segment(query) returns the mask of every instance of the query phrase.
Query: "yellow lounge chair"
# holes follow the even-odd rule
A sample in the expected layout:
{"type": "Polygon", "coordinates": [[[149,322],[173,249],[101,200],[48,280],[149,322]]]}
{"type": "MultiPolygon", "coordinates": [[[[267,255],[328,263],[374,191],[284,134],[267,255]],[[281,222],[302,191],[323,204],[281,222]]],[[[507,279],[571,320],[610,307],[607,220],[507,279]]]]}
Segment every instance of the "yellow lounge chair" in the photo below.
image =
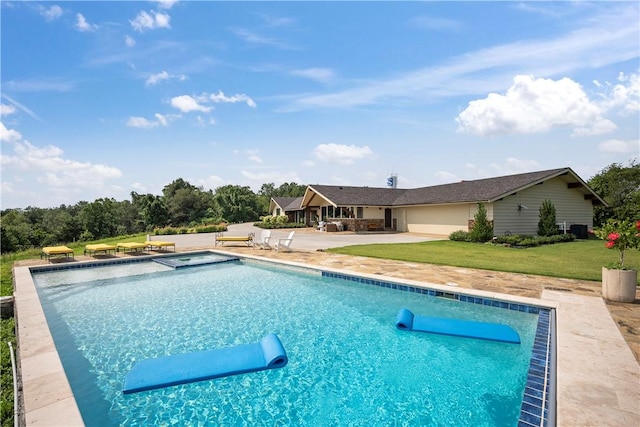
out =
{"type": "Polygon", "coordinates": [[[221,233],[214,235],[214,247],[219,243],[223,246],[225,242],[241,242],[246,243],[247,246],[253,246],[254,233],[250,233],[246,236],[225,236],[221,233]]]}
{"type": "Polygon", "coordinates": [[[148,246],[146,243],[128,242],[121,242],[117,243],[117,249],[118,253],[121,250],[126,253],[128,249],[131,252],[146,251],[146,250],[148,246]]]}
{"type": "Polygon", "coordinates": [[[95,256],[96,253],[103,253],[107,255],[112,251],[115,255],[116,249],[116,245],[100,244],[89,244],[85,246],[84,255],[88,254],[91,256],[95,256]]]}
{"type": "Polygon", "coordinates": [[[44,258],[50,261],[52,256],[60,256],[64,255],[68,259],[70,256],[74,260],[74,251],[66,246],[54,246],[50,247],[43,247],[40,256],[41,259],[44,258]]]}
{"type": "Polygon", "coordinates": [[[174,253],[175,251],[175,244],[174,242],[162,241],[156,241],[148,240],[144,243],[152,250],[168,250],[164,248],[174,247],[173,248],[174,253]]]}

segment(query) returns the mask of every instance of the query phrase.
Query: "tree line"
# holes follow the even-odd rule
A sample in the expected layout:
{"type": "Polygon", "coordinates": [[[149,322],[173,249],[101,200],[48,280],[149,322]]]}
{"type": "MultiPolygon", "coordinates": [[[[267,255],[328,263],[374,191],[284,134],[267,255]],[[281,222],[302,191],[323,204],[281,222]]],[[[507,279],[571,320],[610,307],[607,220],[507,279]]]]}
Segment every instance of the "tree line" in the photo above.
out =
{"type": "Polygon", "coordinates": [[[53,208],[28,207],[24,209],[8,209],[0,212],[0,240],[2,253],[21,251],[27,249],[77,241],[89,241],[144,232],[152,232],[155,228],[171,227],[193,227],[212,224],[250,222],[259,220],[260,216],[268,214],[271,197],[298,197],[304,194],[307,186],[294,183],[285,183],[276,188],[273,183],[263,184],[259,192],[255,193],[247,186],[228,185],[206,191],[201,187],[197,187],[179,177],[163,188],[162,195],[131,193],[131,200],[117,201],[112,198],[99,198],[92,202],[82,201],[72,205],[63,205],[53,208]]]}
{"type": "MultiPolygon", "coordinates": [[[[256,194],[247,186],[228,185],[206,191],[180,178],[164,187],[161,195],[131,193],[131,200],[117,201],[112,198],[101,198],[91,202],[82,201],[72,206],[63,205],[55,208],[28,207],[24,209],[10,209],[0,212],[0,232],[1,252],[5,253],[75,241],[87,241],[151,231],[168,226],[179,227],[193,227],[224,222],[229,223],[252,222],[267,214],[271,197],[298,197],[304,194],[307,186],[294,183],[285,183],[277,187],[272,183],[264,184],[256,194]]],[[[589,180],[588,184],[609,206],[594,206],[594,227],[600,227],[608,218],[623,219],[640,219],[640,165],[635,159],[627,166],[617,163],[609,165],[589,180]]]]}

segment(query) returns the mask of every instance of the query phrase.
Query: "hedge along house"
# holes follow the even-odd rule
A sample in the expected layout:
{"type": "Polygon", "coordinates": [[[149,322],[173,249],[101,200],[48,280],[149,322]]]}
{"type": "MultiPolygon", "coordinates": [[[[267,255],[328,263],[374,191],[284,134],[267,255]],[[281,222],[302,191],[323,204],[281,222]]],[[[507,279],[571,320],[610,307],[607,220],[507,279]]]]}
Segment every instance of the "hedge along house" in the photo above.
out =
{"type": "Polygon", "coordinates": [[[315,185],[308,186],[300,204],[293,202],[287,206],[293,210],[288,212],[282,205],[283,213],[295,212],[299,215],[304,215],[304,221],[310,225],[317,221],[341,221],[350,231],[390,230],[441,235],[447,235],[456,230],[470,230],[479,202],[485,205],[489,220],[493,222],[495,234],[536,234],[540,208],[544,200],[550,199],[556,210],[556,219],[561,229],[569,231],[573,225],[584,231],[593,226],[593,205],[606,204],[578,175],[569,168],[549,170],[411,189],[315,185]]]}

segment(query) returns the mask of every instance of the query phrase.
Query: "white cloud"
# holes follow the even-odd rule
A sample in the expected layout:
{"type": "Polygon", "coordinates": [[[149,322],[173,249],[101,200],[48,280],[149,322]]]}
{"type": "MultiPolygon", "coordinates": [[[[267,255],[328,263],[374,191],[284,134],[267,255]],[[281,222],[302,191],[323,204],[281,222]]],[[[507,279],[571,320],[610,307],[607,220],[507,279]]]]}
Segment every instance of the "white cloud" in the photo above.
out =
{"type": "Polygon", "coordinates": [[[136,31],[143,32],[147,30],[162,28],[170,28],[170,16],[165,13],[161,13],[154,11],[152,11],[149,13],[145,11],[141,11],[134,19],[130,21],[132,28],[136,31]]]}
{"type": "Polygon", "coordinates": [[[16,168],[22,171],[32,172],[38,174],[37,179],[43,186],[51,187],[66,186],[70,185],[87,188],[98,188],[102,186],[105,180],[122,177],[120,169],[100,164],[84,163],[64,158],[62,149],[51,145],[43,147],[35,146],[25,140],[16,141],[15,134],[12,139],[14,146],[14,155],[2,155],[1,160],[4,169],[16,168]]]}
{"type": "Polygon", "coordinates": [[[128,118],[127,125],[129,127],[133,127],[147,129],[153,128],[158,126],[167,127],[170,122],[181,117],[180,115],[164,115],[157,113],[154,116],[156,120],[155,121],[151,121],[143,117],[136,116],[132,116],[128,118]]]}
{"type": "Polygon", "coordinates": [[[610,132],[616,128],[615,124],[603,117],[603,109],[589,99],[580,85],[569,78],[555,80],[519,75],[514,78],[513,84],[504,95],[491,93],[484,99],[471,101],[466,109],[460,113],[456,119],[459,125],[458,131],[485,136],[519,133],[536,133],[545,132],[557,127],[574,127],[576,135],[594,135],[610,132]]]}
{"type": "Polygon", "coordinates": [[[306,78],[323,83],[327,83],[335,78],[335,73],[332,69],[324,68],[309,68],[305,69],[295,70],[291,72],[292,75],[306,78]]]}
{"type": "Polygon", "coordinates": [[[160,73],[153,74],[149,76],[145,82],[145,86],[149,86],[158,84],[163,81],[171,79],[177,79],[181,81],[187,80],[185,75],[172,75],[165,71],[161,71],[160,73]]]}
{"type": "Polygon", "coordinates": [[[22,135],[17,131],[12,129],[7,129],[4,124],[5,123],[0,122],[0,141],[7,142],[17,142],[21,140],[22,139],[22,135]]]}
{"type": "Polygon", "coordinates": [[[623,154],[630,153],[634,153],[640,156],[640,140],[628,140],[611,139],[600,142],[598,145],[598,150],[602,152],[611,153],[619,153],[623,154]]]}
{"type": "Polygon", "coordinates": [[[162,9],[171,9],[177,2],[178,4],[178,0],[154,0],[158,3],[158,7],[162,9]]]}
{"type": "Polygon", "coordinates": [[[261,164],[263,161],[261,157],[259,155],[259,151],[257,150],[247,150],[244,152],[248,155],[248,159],[253,162],[261,164]]]}
{"type": "Polygon", "coordinates": [[[357,160],[369,157],[373,154],[371,149],[367,146],[360,147],[353,145],[348,145],[329,143],[331,144],[319,144],[314,150],[315,155],[319,160],[331,163],[344,164],[352,164],[357,160]]]}
{"type": "Polygon", "coordinates": [[[128,47],[133,47],[137,44],[136,43],[135,39],[128,35],[126,35],[125,38],[125,45],[128,47]]]}
{"type": "Polygon", "coordinates": [[[199,104],[197,100],[192,97],[188,95],[181,95],[183,96],[178,96],[171,99],[171,105],[176,108],[185,113],[193,111],[198,111],[207,113],[211,111],[213,107],[207,107],[199,104]]]}
{"type": "Polygon", "coordinates": [[[602,84],[598,82],[594,82],[599,89],[604,89],[604,91],[598,94],[603,99],[599,102],[603,108],[607,110],[617,110],[622,115],[637,114],[640,110],[640,76],[634,73],[629,75],[624,73],[620,73],[617,79],[620,83],[616,84],[612,84],[608,82],[602,84]]]}
{"type": "Polygon", "coordinates": [[[39,7],[39,11],[42,16],[45,17],[46,21],[52,21],[57,19],[62,16],[63,12],[62,8],[61,7],[57,5],[53,5],[48,8],[46,8],[42,6],[39,7]]]}
{"type": "Polygon", "coordinates": [[[2,98],[5,99],[11,103],[13,107],[18,109],[23,112],[27,114],[31,117],[39,121],[43,120],[39,117],[31,110],[22,104],[16,101],[10,97],[5,94],[1,94],[2,98]]]}
{"type": "Polygon", "coordinates": [[[145,118],[136,116],[133,116],[128,118],[127,125],[128,127],[143,128],[152,128],[158,126],[158,122],[152,122],[145,118]]]}
{"type": "Polygon", "coordinates": [[[147,188],[144,184],[137,182],[135,182],[131,184],[131,188],[139,194],[146,194],[147,192],[147,188]]]}
{"type": "Polygon", "coordinates": [[[0,104],[0,115],[10,115],[15,113],[17,111],[16,110],[15,106],[11,105],[4,104],[0,104]]]}
{"type": "Polygon", "coordinates": [[[91,24],[88,23],[84,16],[80,13],[79,12],[76,16],[76,22],[75,27],[78,31],[85,32],[95,31],[98,28],[97,25],[91,24]]]}
{"type": "Polygon", "coordinates": [[[238,94],[231,96],[227,96],[220,90],[217,94],[211,94],[209,97],[210,100],[215,103],[230,103],[245,102],[249,107],[254,108],[258,105],[254,102],[251,98],[244,94],[238,94]]]}
{"type": "Polygon", "coordinates": [[[164,80],[168,80],[170,78],[169,74],[165,71],[162,71],[162,72],[155,74],[150,75],[147,79],[145,83],[146,86],[154,85],[164,80]]]}

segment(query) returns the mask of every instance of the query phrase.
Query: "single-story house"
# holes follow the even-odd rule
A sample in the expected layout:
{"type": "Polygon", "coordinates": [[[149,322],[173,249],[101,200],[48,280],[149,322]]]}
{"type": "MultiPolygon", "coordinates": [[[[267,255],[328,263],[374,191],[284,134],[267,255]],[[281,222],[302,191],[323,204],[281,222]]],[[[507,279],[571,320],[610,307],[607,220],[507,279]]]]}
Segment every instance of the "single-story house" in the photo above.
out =
{"type": "Polygon", "coordinates": [[[318,185],[309,185],[303,197],[275,202],[275,197],[272,201],[282,215],[293,217],[310,225],[318,221],[341,221],[346,228],[353,231],[374,230],[391,230],[429,234],[447,235],[454,231],[471,229],[480,202],[486,207],[489,220],[493,222],[495,234],[536,234],[540,208],[544,200],[550,199],[556,210],[556,220],[562,230],[579,230],[584,233],[593,226],[593,206],[606,203],[569,167],[483,179],[411,189],[318,185]]]}

